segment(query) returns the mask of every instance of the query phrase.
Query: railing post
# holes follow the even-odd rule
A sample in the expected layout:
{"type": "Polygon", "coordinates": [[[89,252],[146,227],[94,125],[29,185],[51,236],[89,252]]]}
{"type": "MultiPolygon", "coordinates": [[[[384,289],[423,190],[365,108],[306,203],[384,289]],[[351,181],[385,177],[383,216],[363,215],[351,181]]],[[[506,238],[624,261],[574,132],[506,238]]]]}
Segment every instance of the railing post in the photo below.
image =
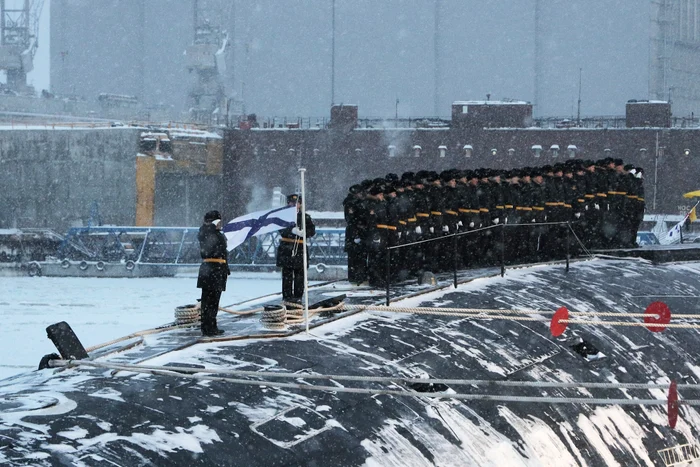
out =
{"type": "Polygon", "coordinates": [[[505,271],[505,262],[504,258],[505,244],[505,224],[501,224],[501,246],[500,257],[501,273],[501,277],[504,277],[505,271]]]}
{"type": "Polygon", "coordinates": [[[386,306],[390,306],[390,276],[391,252],[387,244],[386,251],[386,306]]]}
{"type": "Polygon", "coordinates": [[[453,234],[453,261],[454,287],[457,288],[457,265],[458,267],[457,261],[458,263],[457,256],[457,233],[453,234]]]}
{"type": "Polygon", "coordinates": [[[569,272],[570,252],[570,225],[568,221],[566,223],[566,270],[567,274],[569,272]]]}

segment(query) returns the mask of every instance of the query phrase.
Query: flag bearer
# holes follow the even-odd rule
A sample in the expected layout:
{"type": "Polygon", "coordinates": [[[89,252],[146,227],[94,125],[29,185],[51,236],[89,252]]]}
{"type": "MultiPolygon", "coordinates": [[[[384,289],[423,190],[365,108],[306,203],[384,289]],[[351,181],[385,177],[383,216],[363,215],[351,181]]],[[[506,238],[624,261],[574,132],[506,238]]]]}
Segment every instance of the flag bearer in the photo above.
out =
{"type": "Polygon", "coordinates": [[[288,206],[297,206],[297,217],[296,226],[286,228],[280,231],[280,243],[277,252],[276,266],[282,268],[282,295],[283,301],[300,305],[304,290],[304,268],[303,249],[304,238],[309,238],[315,236],[315,226],[310,216],[305,214],[306,231],[304,233],[301,212],[302,198],[296,194],[292,194],[286,197],[288,206]]]}

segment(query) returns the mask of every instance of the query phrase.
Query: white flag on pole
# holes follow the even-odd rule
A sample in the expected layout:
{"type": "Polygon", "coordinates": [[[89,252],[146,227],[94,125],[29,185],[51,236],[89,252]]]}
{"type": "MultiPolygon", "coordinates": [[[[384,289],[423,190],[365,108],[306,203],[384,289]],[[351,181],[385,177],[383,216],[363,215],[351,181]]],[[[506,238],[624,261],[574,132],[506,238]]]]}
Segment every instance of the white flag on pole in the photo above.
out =
{"type": "Polygon", "coordinates": [[[270,210],[253,212],[236,218],[231,221],[224,226],[223,231],[228,240],[227,249],[230,251],[240,245],[246,240],[251,237],[261,235],[296,225],[297,211],[296,206],[277,208],[270,210]]]}
{"type": "Polygon", "coordinates": [[[665,245],[680,243],[681,239],[681,230],[685,223],[688,218],[687,214],[683,219],[672,227],[666,234],[666,235],[659,239],[659,243],[665,245]]]}

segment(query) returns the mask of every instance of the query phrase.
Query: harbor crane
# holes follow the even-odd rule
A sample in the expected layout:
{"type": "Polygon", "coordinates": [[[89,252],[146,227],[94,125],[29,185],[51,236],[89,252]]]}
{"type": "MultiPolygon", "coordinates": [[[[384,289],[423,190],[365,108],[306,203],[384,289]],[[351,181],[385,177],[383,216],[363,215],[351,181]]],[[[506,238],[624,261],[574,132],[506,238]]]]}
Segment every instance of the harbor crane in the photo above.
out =
{"type": "Polygon", "coordinates": [[[6,74],[6,92],[21,94],[33,94],[34,90],[27,83],[27,75],[33,68],[33,60],[38,44],[38,30],[39,20],[45,0],[0,0],[0,70],[6,74]]]}

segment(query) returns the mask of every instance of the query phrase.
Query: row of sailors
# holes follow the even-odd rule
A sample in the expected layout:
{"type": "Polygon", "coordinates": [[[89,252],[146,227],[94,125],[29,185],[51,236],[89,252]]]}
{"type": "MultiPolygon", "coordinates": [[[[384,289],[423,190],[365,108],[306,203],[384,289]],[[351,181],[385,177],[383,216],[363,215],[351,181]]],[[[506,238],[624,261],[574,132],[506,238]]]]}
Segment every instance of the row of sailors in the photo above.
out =
{"type": "Polygon", "coordinates": [[[457,236],[457,241],[434,241],[392,250],[390,267],[393,281],[427,270],[437,272],[458,267],[471,267],[498,263],[502,254],[507,263],[559,259],[566,254],[567,230],[571,230],[570,251],[575,254],[582,249],[600,249],[634,247],[636,243],[636,234],[644,212],[643,168],[625,165],[621,159],[606,158],[597,161],[576,159],[552,166],[532,167],[501,171],[492,169],[431,171],[407,172],[400,177],[394,174],[352,185],[344,202],[349,281],[379,286],[384,285],[387,248],[479,229],[475,234],[457,236]],[[509,226],[501,233],[488,226],[509,226]]]}

